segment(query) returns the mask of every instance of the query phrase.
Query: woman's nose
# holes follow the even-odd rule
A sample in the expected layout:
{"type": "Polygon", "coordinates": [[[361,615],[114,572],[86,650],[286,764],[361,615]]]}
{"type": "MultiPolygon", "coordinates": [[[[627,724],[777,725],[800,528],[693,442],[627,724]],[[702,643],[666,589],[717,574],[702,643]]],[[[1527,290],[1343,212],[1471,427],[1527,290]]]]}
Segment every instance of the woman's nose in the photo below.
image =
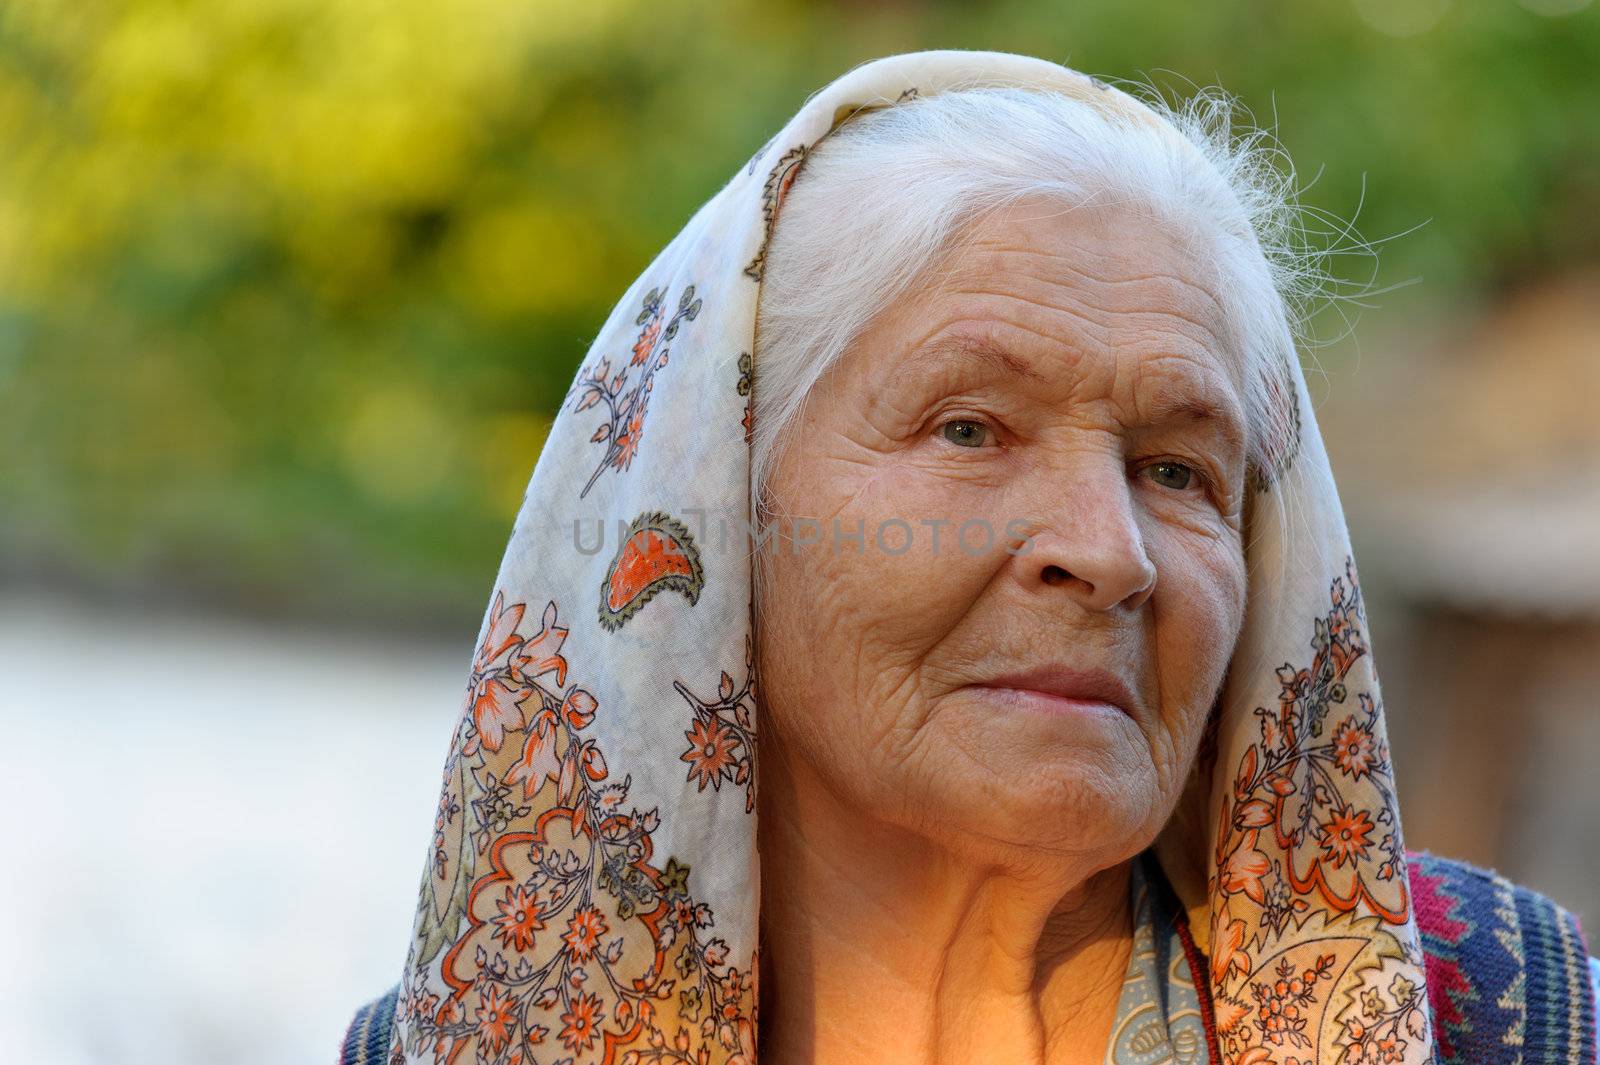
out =
{"type": "Polygon", "coordinates": [[[1136,611],[1152,595],[1158,573],[1145,548],[1134,502],[1125,477],[1120,470],[1076,478],[1066,490],[1056,492],[1053,504],[1035,505],[1032,537],[1015,558],[1018,576],[1033,590],[1061,589],[1090,610],[1105,611],[1119,607],[1136,611]]]}

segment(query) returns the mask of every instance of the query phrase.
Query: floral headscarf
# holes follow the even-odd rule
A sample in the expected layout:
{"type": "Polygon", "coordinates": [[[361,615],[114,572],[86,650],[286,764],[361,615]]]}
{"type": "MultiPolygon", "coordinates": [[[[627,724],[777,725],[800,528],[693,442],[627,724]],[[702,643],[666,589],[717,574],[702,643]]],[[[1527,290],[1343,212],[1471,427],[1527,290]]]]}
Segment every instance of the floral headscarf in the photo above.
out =
{"type": "MultiPolygon", "coordinates": [[[[766,250],[785,194],[820,141],[853,114],[979,83],[1059,92],[1141,121],[1161,122],[1130,95],[1051,62],[1004,53],[937,51],[892,56],[857,67],[817,93],[693,218],[623,295],[581,363],[534,470],[483,619],[447,761],[395,1018],[392,1062],[750,1063],[756,1061],[759,876],[755,812],[758,754],[753,642],[750,455],[753,339],[766,250]]],[[[1271,369],[1268,384],[1279,403],[1268,468],[1253,470],[1248,609],[1214,723],[1191,783],[1154,850],[1208,958],[1215,1035],[1228,1065],[1428,1061],[1430,1026],[1381,703],[1346,526],[1299,365],[1291,360],[1271,369]]]]}

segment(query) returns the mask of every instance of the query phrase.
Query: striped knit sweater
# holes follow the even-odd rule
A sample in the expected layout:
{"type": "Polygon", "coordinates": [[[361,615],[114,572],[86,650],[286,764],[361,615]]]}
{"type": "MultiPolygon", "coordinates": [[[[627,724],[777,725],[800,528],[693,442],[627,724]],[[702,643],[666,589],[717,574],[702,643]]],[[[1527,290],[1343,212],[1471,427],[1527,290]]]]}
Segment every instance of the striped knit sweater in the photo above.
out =
{"type": "MultiPolygon", "coordinates": [[[[1421,852],[1408,852],[1413,904],[1426,957],[1428,993],[1439,1065],[1597,1065],[1597,1004],[1600,987],[1600,961],[1590,957],[1576,918],[1546,897],[1483,868],[1421,852]]],[[[398,987],[358,1009],[340,1048],[339,1065],[387,1065],[398,987]]],[[[1200,955],[1190,959],[1199,986],[1207,979],[1206,960],[1200,955]]],[[[1221,1065],[1220,1053],[1210,1046],[1211,1065],[1221,1065]]]]}

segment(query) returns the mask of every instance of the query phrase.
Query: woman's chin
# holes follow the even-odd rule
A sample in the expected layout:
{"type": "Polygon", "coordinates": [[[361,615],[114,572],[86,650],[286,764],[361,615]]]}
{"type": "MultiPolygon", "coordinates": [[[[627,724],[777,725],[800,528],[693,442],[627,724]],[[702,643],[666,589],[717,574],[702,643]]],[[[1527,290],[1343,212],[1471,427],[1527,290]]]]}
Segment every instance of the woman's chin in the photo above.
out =
{"type": "Polygon", "coordinates": [[[1121,858],[1139,852],[1153,837],[1156,810],[1166,808],[1159,796],[1155,773],[1146,760],[1142,767],[1132,759],[1126,741],[1092,746],[1077,745],[1023,761],[1012,756],[984,765],[954,766],[915,816],[927,823],[924,828],[973,840],[973,845],[1121,858]]]}

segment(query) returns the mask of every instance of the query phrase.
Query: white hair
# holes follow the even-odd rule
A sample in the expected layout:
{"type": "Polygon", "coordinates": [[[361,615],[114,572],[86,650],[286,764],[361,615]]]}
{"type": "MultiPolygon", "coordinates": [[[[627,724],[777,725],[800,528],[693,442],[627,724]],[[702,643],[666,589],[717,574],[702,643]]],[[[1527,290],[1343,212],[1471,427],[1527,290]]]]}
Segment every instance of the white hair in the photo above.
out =
{"type": "Polygon", "coordinates": [[[1236,99],[1220,89],[1204,89],[1177,105],[1135,86],[1137,97],[1160,121],[1142,121],[1054,91],[973,86],[916,98],[851,118],[812,148],[783,201],[767,251],[758,309],[754,377],[751,476],[760,513],[766,511],[768,478],[813,387],[875,316],[943,260],[972,220],[1024,197],[1049,196],[1068,205],[1114,202],[1152,217],[1216,266],[1213,291],[1225,310],[1225,342],[1243,385],[1251,485],[1268,485],[1299,427],[1289,368],[1315,300],[1330,288],[1324,253],[1309,247],[1292,164],[1269,133],[1239,122],[1236,99]]]}

